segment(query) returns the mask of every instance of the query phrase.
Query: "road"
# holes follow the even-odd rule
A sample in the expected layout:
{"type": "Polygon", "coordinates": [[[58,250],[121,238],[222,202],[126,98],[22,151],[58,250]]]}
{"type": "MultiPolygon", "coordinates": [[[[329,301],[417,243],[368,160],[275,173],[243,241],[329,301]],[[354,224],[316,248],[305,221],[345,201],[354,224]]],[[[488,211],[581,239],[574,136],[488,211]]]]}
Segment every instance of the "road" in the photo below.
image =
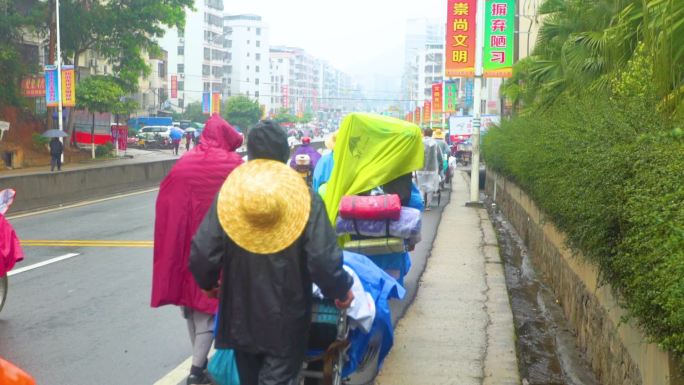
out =
{"type": "MultiPolygon", "coordinates": [[[[25,260],[15,267],[15,274],[11,276],[8,300],[0,316],[0,355],[30,372],[40,385],[90,385],[153,384],[185,360],[191,354],[185,323],[176,307],[149,308],[151,278],[155,190],[77,207],[11,219],[21,239],[27,242],[25,260]],[[20,271],[28,267],[36,267],[30,270],[20,271]]],[[[412,254],[413,267],[406,280],[407,298],[412,298],[431,247],[441,210],[433,210],[424,217],[423,241],[412,254]]],[[[393,303],[392,310],[395,319],[403,313],[409,300],[393,303]]]]}

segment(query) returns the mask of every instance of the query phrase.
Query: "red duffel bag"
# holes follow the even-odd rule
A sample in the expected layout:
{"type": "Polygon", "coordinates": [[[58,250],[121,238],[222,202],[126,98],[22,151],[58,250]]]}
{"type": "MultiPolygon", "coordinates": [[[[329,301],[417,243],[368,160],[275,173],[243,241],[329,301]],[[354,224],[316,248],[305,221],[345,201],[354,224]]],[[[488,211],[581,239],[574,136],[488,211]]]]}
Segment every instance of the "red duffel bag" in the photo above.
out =
{"type": "Polygon", "coordinates": [[[394,193],[389,195],[363,196],[344,196],[341,201],[340,205],[339,214],[342,218],[347,219],[380,220],[399,220],[401,212],[401,204],[399,196],[394,193]]]}

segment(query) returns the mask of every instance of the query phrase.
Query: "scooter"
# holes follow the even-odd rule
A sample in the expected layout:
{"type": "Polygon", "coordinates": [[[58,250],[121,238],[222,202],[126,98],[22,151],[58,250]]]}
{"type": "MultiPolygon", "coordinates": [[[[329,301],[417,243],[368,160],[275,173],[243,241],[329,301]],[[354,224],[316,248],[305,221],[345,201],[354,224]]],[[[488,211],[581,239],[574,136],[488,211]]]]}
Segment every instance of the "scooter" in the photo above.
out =
{"type": "Polygon", "coordinates": [[[9,283],[7,273],[13,268],[15,264],[23,259],[23,252],[18,238],[14,229],[4,215],[12,204],[16,194],[14,190],[10,189],[0,191],[0,312],[5,304],[7,296],[9,283]]]}

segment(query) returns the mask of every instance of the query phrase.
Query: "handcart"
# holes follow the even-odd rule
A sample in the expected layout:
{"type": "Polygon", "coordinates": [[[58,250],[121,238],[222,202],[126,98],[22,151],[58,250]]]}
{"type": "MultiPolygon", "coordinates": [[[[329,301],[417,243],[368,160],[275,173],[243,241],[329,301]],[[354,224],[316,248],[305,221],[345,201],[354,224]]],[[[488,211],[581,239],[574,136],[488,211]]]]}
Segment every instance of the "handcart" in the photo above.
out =
{"type": "Polygon", "coordinates": [[[314,298],[312,309],[312,321],[309,342],[305,356],[304,366],[299,375],[297,384],[312,385],[341,385],[345,383],[342,378],[342,370],[345,364],[346,352],[349,347],[349,325],[347,319],[346,312],[338,309],[331,300],[314,298]]]}

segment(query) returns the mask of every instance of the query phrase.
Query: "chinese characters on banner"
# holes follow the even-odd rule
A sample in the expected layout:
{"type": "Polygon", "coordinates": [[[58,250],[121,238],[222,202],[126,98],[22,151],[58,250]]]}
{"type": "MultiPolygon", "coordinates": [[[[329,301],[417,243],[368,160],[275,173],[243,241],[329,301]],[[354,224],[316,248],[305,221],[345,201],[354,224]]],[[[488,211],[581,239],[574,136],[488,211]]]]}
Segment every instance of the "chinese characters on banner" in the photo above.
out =
{"type": "Polygon", "coordinates": [[[446,38],[445,54],[446,62],[445,70],[447,77],[474,77],[475,71],[476,31],[476,18],[477,0],[448,0],[446,38]]]}
{"type": "Polygon", "coordinates": [[[474,98],[474,81],[471,79],[466,79],[465,84],[465,104],[466,108],[470,108],[473,106],[474,98]]]}
{"type": "Polygon", "coordinates": [[[419,125],[422,123],[421,116],[421,108],[417,106],[414,113],[414,123],[419,125]]]}
{"type": "Polygon", "coordinates": [[[484,77],[491,78],[507,78],[512,76],[512,70],[514,50],[515,10],[515,0],[486,0],[485,7],[485,33],[483,63],[484,69],[484,77]]]}
{"type": "Polygon", "coordinates": [[[49,65],[45,67],[45,76],[46,98],[46,107],[54,107],[58,106],[58,95],[60,95],[57,82],[57,67],[55,66],[49,65]]]}
{"type": "Polygon", "coordinates": [[[22,79],[21,84],[21,92],[23,96],[28,97],[42,97],[46,95],[46,88],[45,77],[27,76],[22,79]]]}
{"type": "Polygon", "coordinates": [[[451,113],[456,112],[458,96],[458,84],[454,82],[446,83],[445,98],[445,113],[451,113]]]}
{"type": "Polygon", "coordinates": [[[433,115],[437,115],[437,120],[439,117],[442,113],[442,102],[443,104],[442,95],[442,83],[432,84],[432,106],[433,120],[435,120],[433,115]]]}
{"type": "Polygon", "coordinates": [[[171,88],[170,92],[171,96],[172,99],[176,99],[178,96],[178,84],[177,75],[171,75],[171,88]]]}
{"type": "Polygon", "coordinates": [[[283,85],[282,88],[282,107],[285,108],[289,108],[289,88],[287,85],[283,85]]]}
{"type": "Polygon", "coordinates": [[[75,96],[75,73],[73,65],[66,66],[66,65],[62,67],[61,81],[62,83],[62,103],[63,107],[74,107],[76,103],[75,96]]]}
{"type": "Polygon", "coordinates": [[[202,97],[202,110],[203,114],[210,114],[211,110],[211,94],[208,92],[203,92],[202,97]]]}
{"type": "Polygon", "coordinates": [[[411,112],[409,113],[408,113],[407,117],[409,122],[414,123],[414,114],[415,113],[411,112]]]}
{"type": "Polygon", "coordinates": [[[221,100],[220,93],[218,92],[214,92],[213,94],[212,92],[211,107],[211,112],[212,114],[216,113],[220,113],[220,108],[221,100]]]}
{"type": "Polygon", "coordinates": [[[434,119],[432,119],[431,102],[427,100],[425,102],[424,100],[423,113],[423,121],[426,122],[430,122],[434,119]]]}

